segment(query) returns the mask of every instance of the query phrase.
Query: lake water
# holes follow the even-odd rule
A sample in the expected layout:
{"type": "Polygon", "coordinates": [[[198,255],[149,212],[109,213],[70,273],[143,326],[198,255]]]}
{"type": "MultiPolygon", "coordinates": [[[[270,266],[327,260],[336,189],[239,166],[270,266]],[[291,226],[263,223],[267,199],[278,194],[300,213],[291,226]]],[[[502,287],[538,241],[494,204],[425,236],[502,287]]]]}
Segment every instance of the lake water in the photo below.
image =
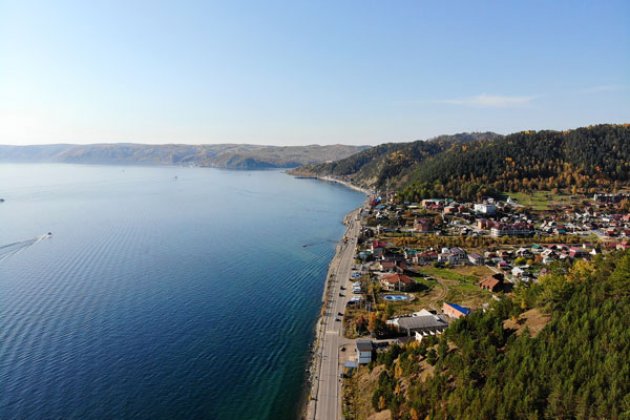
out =
{"type": "Polygon", "coordinates": [[[278,171],[237,172],[201,168],[2,164],[0,170],[0,217],[0,418],[144,418],[279,419],[296,417],[327,267],[345,227],[341,223],[343,216],[363,201],[363,195],[337,185],[295,178],[278,171]]]}

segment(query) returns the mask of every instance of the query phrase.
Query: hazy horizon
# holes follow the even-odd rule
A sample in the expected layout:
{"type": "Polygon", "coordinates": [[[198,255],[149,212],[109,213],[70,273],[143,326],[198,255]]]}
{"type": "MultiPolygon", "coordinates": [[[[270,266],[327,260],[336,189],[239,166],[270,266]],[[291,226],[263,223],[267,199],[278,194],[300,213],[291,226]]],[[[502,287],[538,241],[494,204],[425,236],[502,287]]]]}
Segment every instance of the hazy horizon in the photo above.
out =
{"type": "MultiPolygon", "coordinates": [[[[56,146],[60,145],[77,146],[116,145],[131,145],[154,146],[225,146],[229,145],[240,146],[269,147],[305,147],[342,146],[371,147],[386,143],[408,143],[416,141],[429,141],[441,136],[453,136],[463,134],[469,134],[482,133],[482,131],[463,131],[454,133],[444,133],[426,138],[420,138],[396,141],[396,140],[371,144],[328,143],[314,144],[266,144],[244,143],[189,143],[167,142],[159,143],[128,141],[96,141],[92,143],[66,142],[44,143],[19,144],[3,143],[0,142],[0,146],[22,147],[37,146],[56,146]]],[[[541,131],[547,130],[556,131],[560,131],[571,130],[596,125],[603,125],[607,124],[616,125],[630,124],[630,122],[626,122],[612,123],[605,122],[601,123],[588,124],[580,127],[569,127],[554,129],[549,128],[533,129],[524,129],[518,131],[502,133],[491,130],[483,131],[503,135],[509,135],[521,131],[530,131],[528,130],[541,131]]]]}
{"type": "Polygon", "coordinates": [[[365,145],[426,139],[448,133],[493,131],[502,134],[525,130],[566,129],[601,123],[630,122],[630,34],[628,2],[572,2],[482,3],[455,2],[449,5],[404,1],[391,4],[360,2],[293,3],[280,1],[213,4],[197,1],[178,3],[138,1],[131,4],[120,1],[103,3],[66,1],[51,3],[9,0],[0,2],[0,145],[127,143],[150,144],[365,145]]]}

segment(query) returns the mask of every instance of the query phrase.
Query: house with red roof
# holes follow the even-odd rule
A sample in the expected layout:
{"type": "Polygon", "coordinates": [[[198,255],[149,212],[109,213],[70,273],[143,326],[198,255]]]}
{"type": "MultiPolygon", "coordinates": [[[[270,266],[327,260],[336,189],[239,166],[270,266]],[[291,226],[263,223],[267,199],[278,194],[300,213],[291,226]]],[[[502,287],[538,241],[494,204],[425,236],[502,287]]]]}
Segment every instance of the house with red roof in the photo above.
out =
{"type": "Polygon", "coordinates": [[[389,291],[407,291],[413,289],[416,283],[413,279],[406,275],[396,273],[392,274],[383,275],[380,280],[380,283],[383,289],[389,291]]]}

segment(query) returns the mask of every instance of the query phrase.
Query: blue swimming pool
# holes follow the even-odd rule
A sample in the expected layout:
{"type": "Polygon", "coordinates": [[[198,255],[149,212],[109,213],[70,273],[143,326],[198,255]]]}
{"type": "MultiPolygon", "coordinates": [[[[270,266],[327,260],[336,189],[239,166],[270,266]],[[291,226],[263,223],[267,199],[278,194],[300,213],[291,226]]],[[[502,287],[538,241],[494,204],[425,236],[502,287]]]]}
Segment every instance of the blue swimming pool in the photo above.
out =
{"type": "Polygon", "coordinates": [[[386,300],[391,301],[404,301],[409,300],[412,298],[410,296],[404,295],[385,295],[382,297],[386,300]]]}

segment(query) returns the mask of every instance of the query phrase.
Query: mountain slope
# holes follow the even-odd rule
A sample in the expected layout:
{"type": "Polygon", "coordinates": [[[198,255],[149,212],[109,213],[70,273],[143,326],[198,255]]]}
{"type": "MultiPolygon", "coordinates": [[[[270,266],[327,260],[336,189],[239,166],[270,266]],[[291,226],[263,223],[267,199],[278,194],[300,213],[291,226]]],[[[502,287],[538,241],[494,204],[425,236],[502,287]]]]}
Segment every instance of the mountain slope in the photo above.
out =
{"type": "Polygon", "coordinates": [[[321,146],[317,145],[284,147],[270,146],[224,144],[218,145],[154,145],[132,144],[105,144],[79,145],[59,144],[57,145],[29,146],[0,146],[0,161],[29,162],[50,162],[96,164],[110,164],[179,165],[188,165],[237,169],[288,168],[307,164],[320,163],[350,156],[367,148],[366,146],[353,146],[337,145],[321,146]]]}
{"type": "Polygon", "coordinates": [[[415,200],[432,196],[451,196],[466,199],[502,191],[517,191],[574,187],[585,191],[590,188],[625,184],[630,181],[630,125],[598,125],[566,131],[530,131],[501,136],[490,133],[470,135],[446,136],[428,141],[375,147],[337,162],[298,168],[295,173],[317,176],[335,176],[367,188],[387,189],[392,188],[401,190],[407,199],[415,200]]]}
{"type": "Polygon", "coordinates": [[[433,156],[438,155],[454,145],[484,140],[494,140],[502,137],[497,134],[488,132],[486,133],[464,133],[448,136],[442,136],[426,141],[419,140],[411,143],[388,143],[368,149],[347,158],[325,164],[305,166],[291,172],[297,175],[314,176],[333,176],[342,178],[363,187],[374,188],[382,188],[390,184],[401,184],[409,177],[418,165],[433,156]]]}
{"type": "Polygon", "coordinates": [[[552,419],[556,418],[605,419],[627,418],[630,407],[630,366],[627,361],[630,350],[630,253],[626,251],[575,263],[572,268],[553,266],[542,281],[529,285],[519,285],[511,295],[492,303],[487,310],[477,311],[452,323],[440,337],[426,337],[421,343],[404,347],[393,346],[378,355],[373,370],[382,372],[372,394],[373,408],[377,411],[390,408],[393,418],[483,419],[552,419]],[[546,315],[550,321],[537,335],[525,325],[519,335],[511,328],[526,310],[546,315]]]}

